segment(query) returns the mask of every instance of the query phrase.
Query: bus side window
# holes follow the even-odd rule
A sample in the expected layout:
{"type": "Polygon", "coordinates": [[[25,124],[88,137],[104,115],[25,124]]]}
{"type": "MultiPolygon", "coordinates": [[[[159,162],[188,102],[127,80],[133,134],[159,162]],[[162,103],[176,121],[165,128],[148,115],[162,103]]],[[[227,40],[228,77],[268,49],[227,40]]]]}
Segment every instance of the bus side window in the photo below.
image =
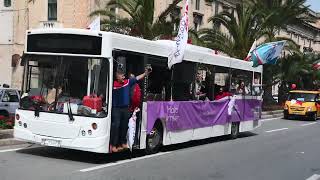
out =
{"type": "Polygon", "coordinates": [[[212,101],[214,98],[214,94],[213,96],[214,90],[214,76],[213,71],[214,67],[215,66],[206,64],[198,63],[197,68],[196,76],[194,84],[194,88],[192,90],[194,95],[194,99],[197,100],[208,100],[212,101]]]}
{"type": "Polygon", "coordinates": [[[191,99],[190,88],[191,84],[193,83],[195,79],[196,69],[196,63],[184,61],[182,63],[176,64],[174,65],[173,72],[172,92],[173,91],[172,97],[173,95],[173,100],[178,101],[187,101],[191,99]]]}
{"type": "Polygon", "coordinates": [[[261,73],[259,73],[255,72],[254,74],[254,78],[252,90],[252,95],[256,96],[260,96],[262,94],[262,90],[261,77],[261,73]]]}
{"type": "Polygon", "coordinates": [[[167,64],[167,59],[166,59],[162,57],[150,56],[148,59],[147,64],[150,64],[152,68],[152,73],[149,74],[147,85],[147,100],[159,101],[163,101],[171,99],[170,98],[170,89],[171,71],[168,69],[167,64]]]}
{"type": "Polygon", "coordinates": [[[252,72],[248,71],[240,70],[236,69],[232,69],[231,72],[231,83],[233,87],[233,90],[235,87],[235,93],[241,95],[251,95],[252,93],[252,80],[253,76],[252,72]]]}
{"type": "Polygon", "coordinates": [[[214,98],[217,99],[217,98],[221,92],[220,92],[221,90],[226,93],[230,94],[230,93],[234,94],[235,92],[235,85],[233,84],[230,85],[230,77],[229,73],[230,69],[226,67],[216,66],[215,65],[214,72],[214,98]]]}

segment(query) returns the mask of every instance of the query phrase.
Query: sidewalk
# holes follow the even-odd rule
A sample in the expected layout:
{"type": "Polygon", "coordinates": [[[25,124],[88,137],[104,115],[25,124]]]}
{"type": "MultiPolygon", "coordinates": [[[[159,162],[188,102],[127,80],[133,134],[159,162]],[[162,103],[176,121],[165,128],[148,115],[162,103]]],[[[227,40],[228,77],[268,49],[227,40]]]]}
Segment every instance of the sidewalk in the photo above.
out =
{"type": "Polygon", "coordinates": [[[5,130],[0,130],[0,146],[5,146],[14,145],[23,144],[26,142],[19,141],[14,139],[13,136],[13,129],[7,129],[5,130]]]}
{"type": "Polygon", "coordinates": [[[261,119],[267,119],[278,118],[282,118],[283,116],[283,110],[276,110],[274,111],[263,111],[262,114],[261,119]]]}

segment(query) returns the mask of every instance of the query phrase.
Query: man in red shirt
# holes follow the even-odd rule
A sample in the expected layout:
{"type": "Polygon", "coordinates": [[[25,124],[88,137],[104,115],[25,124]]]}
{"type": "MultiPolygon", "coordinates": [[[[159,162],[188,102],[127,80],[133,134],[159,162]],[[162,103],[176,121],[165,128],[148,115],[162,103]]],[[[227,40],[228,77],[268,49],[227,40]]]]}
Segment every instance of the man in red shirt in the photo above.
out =
{"type": "Polygon", "coordinates": [[[144,73],[136,77],[126,79],[124,71],[122,69],[118,69],[116,73],[116,79],[113,84],[112,103],[112,114],[110,142],[110,148],[112,152],[117,152],[128,148],[127,141],[126,137],[128,128],[129,114],[130,93],[130,89],[137,83],[137,81],[141,80],[152,71],[146,69],[144,73]]]}

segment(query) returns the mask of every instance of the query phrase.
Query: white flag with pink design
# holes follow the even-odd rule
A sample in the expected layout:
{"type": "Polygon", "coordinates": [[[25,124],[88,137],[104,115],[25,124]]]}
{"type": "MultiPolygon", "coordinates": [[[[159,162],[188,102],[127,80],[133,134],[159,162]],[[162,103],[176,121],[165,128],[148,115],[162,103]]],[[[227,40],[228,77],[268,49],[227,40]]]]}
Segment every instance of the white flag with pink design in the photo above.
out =
{"type": "Polygon", "coordinates": [[[182,61],[184,56],[184,52],[186,48],[188,40],[188,27],[189,23],[188,16],[188,8],[189,0],[186,0],[185,8],[184,9],[184,13],[181,19],[178,31],[178,34],[175,41],[174,45],[173,50],[170,54],[168,58],[168,64],[169,70],[175,64],[183,62],[182,61]]]}

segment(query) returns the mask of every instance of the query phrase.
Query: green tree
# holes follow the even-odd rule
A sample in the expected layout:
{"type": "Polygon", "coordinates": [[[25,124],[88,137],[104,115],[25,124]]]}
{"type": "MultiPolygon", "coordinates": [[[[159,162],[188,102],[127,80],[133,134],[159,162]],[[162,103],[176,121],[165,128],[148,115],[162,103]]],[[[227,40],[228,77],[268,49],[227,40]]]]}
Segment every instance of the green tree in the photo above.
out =
{"type": "Polygon", "coordinates": [[[306,0],[245,0],[251,9],[255,10],[256,14],[255,14],[257,22],[262,25],[262,27],[265,31],[267,35],[267,41],[272,41],[276,35],[277,31],[281,29],[286,29],[288,25],[300,25],[304,24],[308,22],[314,22],[315,20],[313,17],[309,16],[309,7],[304,5],[306,2],[306,0]]]}
{"type": "Polygon", "coordinates": [[[103,16],[102,25],[103,30],[121,33],[139,37],[146,39],[152,39],[159,38],[162,36],[172,35],[174,30],[174,23],[168,21],[168,17],[173,11],[176,7],[178,3],[183,0],[175,0],[157,17],[154,16],[154,11],[155,9],[154,4],[155,0],[111,0],[104,9],[97,10],[91,13],[91,16],[98,15],[103,16]],[[118,16],[109,9],[113,7],[117,7],[123,11],[128,14],[129,18],[123,18],[118,16]]]}
{"type": "Polygon", "coordinates": [[[320,56],[315,54],[309,53],[305,54],[300,52],[295,52],[292,54],[281,58],[277,66],[273,68],[276,75],[273,78],[280,83],[279,92],[279,102],[283,102],[289,90],[291,84],[296,84],[299,89],[315,89],[319,88],[320,83],[316,80],[320,78],[320,71],[313,67],[314,63],[320,60],[320,56]]]}
{"type": "MultiPolygon", "coordinates": [[[[302,25],[308,22],[313,22],[315,19],[308,15],[309,11],[308,7],[304,5],[307,0],[246,0],[246,1],[250,8],[254,9],[257,13],[255,15],[257,19],[257,23],[261,24],[262,28],[265,32],[265,38],[267,42],[284,39],[280,37],[276,37],[277,32],[281,29],[286,29],[288,25],[302,25]]],[[[264,65],[264,78],[264,104],[269,104],[273,103],[272,92],[272,86],[276,83],[275,78],[276,73],[274,73],[278,67],[274,66],[264,65]]],[[[295,55],[289,58],[297,58],[295,55]]]]}
{"type": "Polygon", "coordinates": [[[249,7],[242,4],[237,4],[234,12],[224,11],[208,19],[210,23],[211,22],[216,26],[213,28],[201,29],[198,33],[199,38],[207,47],[224,52],[225,53],[232,57],[243,59],[247,56],[248,52],[252,45],[255,40],[263,36],[265,32],[260,24],[256,23],[256,19],[255,14],[257,13],[255,9],[249,7]],[[220,25],[222,25],[227,31],[222,31],[220,25]]]}

